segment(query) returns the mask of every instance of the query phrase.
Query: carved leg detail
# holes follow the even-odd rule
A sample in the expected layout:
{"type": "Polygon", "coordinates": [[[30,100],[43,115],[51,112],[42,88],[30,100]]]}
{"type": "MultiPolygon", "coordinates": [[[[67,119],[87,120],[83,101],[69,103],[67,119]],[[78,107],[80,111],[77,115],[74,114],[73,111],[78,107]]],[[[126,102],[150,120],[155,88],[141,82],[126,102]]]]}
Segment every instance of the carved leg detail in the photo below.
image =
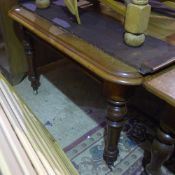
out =
{"type": "Polygon", "coordinates": [[[28,64],[28,78],[31,83],[31,85],[35,93],[37,93],[37,91],[40,85],[39,78],[39,76],[38,76],[35,64],[35,58],[34,51],[31,38],[30,37],[26,31],[25,30],[24,41],[24,45],[25,53],[27,58],[28,64]]]}
{"type": "Polygon", "coordinates": [[[124,117],[127,111],[126,109],[126,105],[125,101],[122,101],[108,100],[107,119],[107,123],[106,132],[107,130],[105,141],[104,159],[110,168],[117,159],[118,153],[118,147],[117,147],[119,140],[121,131],[125,121],[125,119],[124,117]]]}
{"type": "Polygon", "coordinates": [[[172,154],[174,149],[175,138],[172,137],[172,136],[161,129],[158,129],[157,134],[157,138],[153,141],[151,153],[151,159],[150,163],[146,166],[146,170],[147,174],[152,175],[165,175],[163,168],[163,166],[164,162],[168,160],[172,154]]]}

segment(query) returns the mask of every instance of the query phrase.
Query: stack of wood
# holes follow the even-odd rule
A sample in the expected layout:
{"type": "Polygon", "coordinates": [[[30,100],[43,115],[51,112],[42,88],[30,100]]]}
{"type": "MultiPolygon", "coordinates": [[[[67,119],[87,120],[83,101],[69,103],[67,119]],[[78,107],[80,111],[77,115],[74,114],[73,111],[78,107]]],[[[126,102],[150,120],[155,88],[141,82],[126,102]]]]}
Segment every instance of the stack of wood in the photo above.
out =
{"type": "Polygon", "coordinates": [[[0,174],[5,175],[36,175],[74,175],[78,174],[69,160],[64,153],[60,147],[49,133],[45,127],[41,124],[35,116],[19,97],[18,97],[13,89],[0,73],[0,75],[0,132],[0,170],[1,170],[0,174]]]}

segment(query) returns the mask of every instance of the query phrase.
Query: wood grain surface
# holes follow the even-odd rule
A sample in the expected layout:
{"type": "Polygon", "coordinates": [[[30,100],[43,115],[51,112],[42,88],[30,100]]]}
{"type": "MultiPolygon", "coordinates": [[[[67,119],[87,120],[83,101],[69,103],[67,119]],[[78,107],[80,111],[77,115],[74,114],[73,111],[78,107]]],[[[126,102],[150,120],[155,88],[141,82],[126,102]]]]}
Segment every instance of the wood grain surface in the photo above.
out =
{"type": "Polygon", "coordinates": [[[145,88],[147,89],[155,95],[159,97],[164,100],[171,105],[175,106],[175,66],[172,66],[172,67],[168,69],[158,73],[153,76],[150,76],[144,83],[145,88]]]}
{"type": "Polygon", "coordinates": [[[103,79],[107,81],[114,82],[121,84],[132,85],[138,85],[142,83],[143,77],[139,74],[137,70],[132,67],[127,65],[121,61],[107,54],[93,46],[89,44],[83,40],[62,29],[62,28],[57,27],[52,23],[41,17],[21,7],[16,7],[10,11],[9,14],[13,19],[25,27],[32,32],[37,36],[41,38],[65,54],[66,54],[72,59],[81,65],[85,68],[91,71],[103,79]]]}

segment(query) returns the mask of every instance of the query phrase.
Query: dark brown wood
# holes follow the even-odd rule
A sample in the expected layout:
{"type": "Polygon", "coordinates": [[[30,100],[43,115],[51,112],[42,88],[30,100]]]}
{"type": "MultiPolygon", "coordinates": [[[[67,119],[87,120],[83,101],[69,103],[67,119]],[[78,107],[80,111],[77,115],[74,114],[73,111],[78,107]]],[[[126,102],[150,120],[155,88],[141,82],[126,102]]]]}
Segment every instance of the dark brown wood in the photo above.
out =
{"type": "Polygon", "coordinates": [[[150,163],[146,166],[146,170],[147,174],[154,175],[166,175],[166,172],[164,172],[163,165],[170,157],[172,154],[174,150],[175,137],[170,134],[170,133],[166,131],[166,129],[161,127],[161,128],[158,129],[156,137],[153,142],[151,152],[151,159],[150,163]]]}
{"type": "Polygon", "coordinates": [[[39,77],[37,73],[37,71],[35,63],[36,63],[34,49],[32,41],[32,37],[31,37],[29,32],[24,28],[23,30],[24,32],[24,43],[23,41],[24,45],[25,53],[27,58],[28,64],[28,78],[31,83],[32,89],[33,87],[34,93],[36,93],[37,94],[39,86],[40,86],[39,77]]]}
{"type": "Polygon", "coordinates": [[[119,60],[113,57],[83,40],[79,38],[74,36],[72,33],[68,32],[57,26],[45,19],[37,15],[37,14],[18,6],[9,11],[9,15],[16,21],[20,24],[28,29],[32,33],[45,41],[49,44],[70,57],[70,58],[78,63],[104,80],[120,84],[129,85],[140,85],[143,80],[143,76],[140,75],[136,69],[132,67],[127,65],[119,60]]]}
{"type": "Polygon", "coordinates": [[[167,104],[161,114],[160,127],[157,132],[157,134],[155,140],[154,140],[152,145],[151,160],[146,169],[149,175],[149,173],[152,173],[154,175],[160,175],[165,174],[164,171],[163,165],[169,158],[173,152],[174,151],[175,137],[175,120],[174,116],[175,112],[175,108],[171,106],[168,105],[167,104]]]}
{"type": "MultiPolygon", "coordinates": [[[[10,16],[21,25],[25,27],[32,33],[57,49],[67,55],[73,60],[79,64],[86,70],[86,69],[94,74],[104,81],[104,91],[106,95],[108,100],[107,119],[107,133],[106,137],[104,157],[110,167],[117,158],[118,152],[117,146],[122,127],[125,121],[125,115],[127,111],[126,105],[126,101],[128,94],[128,90],[135,86],[143,84],[151,92],[171,104],[175,104],[174,99],[172,93],[163,93],[167,92],[167,88],[162,89],[166,84],[172,88],[172,81],[167,81],[171,83],[171,84],[165,83],[165,80],[161,81],[162,83],[157,82],[155,86],[151,84],[146,84],[146,82],[149,83],[149,79],[154,77],[154,75],[146,76],[144,77],[140,75],[136,69],[129,66],[119,60],[100,50],[75,36],[70,33],[63,30],[37,15],[23,8],[17,6],[9,12],[10,16]]],[[[151,164],[154,171],[155,169],[152,163],[158,160],[158,165],[154,166],[160,168],[161,160],[163,161],[167,159],[167,155],[171,151],[174,140],[172,136],[165,130],[160,130],[163,136],[163,137],[155,139],[154,143],[153,143],[152,160],[148,167],[148,171],[151,164]],[[171,144],[167,141],[167,136],[172,141],[171,144]],[[159,160],[159,156],[156,160],[156,155],[160,155],[161,159],[159,160]],[[159,154],[157,151],[163,152],[159,154]]],[[[31,47],[32,43],[30,38],[26,45],[27,45],[28,58],[30,67],[30,77],[32,82],[32,86],[36,89],[38,88],[38,77],[34,65],[34,58],[35,56],[31,47]]],[[[165,40],[165,34],[163,38],[161,33],[157,32],[153,32],[154,30],[151,32],[165,40]]],[[[166,74],[166,72],[170,70],[166,69],[159,72],[167,75],[172,78],[172,74],[166,74]]],[[[154,29],[156,22],[154,18],[152,21],[152,28],[154,29]]],[[[161,76],[157,72],[155,76],[161,76]]],[[[174,65],[171,69],[175,70],[174,65]]],[[[161,22],[157,24],[162,24],[162,17],[161,22]]],[[[162,30],[165,31],[167,34],[167,30],[162,30]]],[[[173,90],[168,92],[174,92],[173,90]]],[[[173,32],[174,34],[174,27],[173,32]]]]}
{"type": "Polygon", "coordinates": [[[165,101],[172,106],[175,107],[175,90],[174,92],[175,87],[175,83],[174,79],[175,75],[175,65],[171,65],[173,66],[166,68],[167,69],[161,71],[156,74],[149,76],[146,78],[143,84],[145,88],[153,94],[165,101]]]}
{"type": "Polygon", "coordinates": [[[117,159],[118,153],[118,143],[120,138],[120,134],[123,126],[126,120],[125,116],[127,112],[126,101],[126,90],[128,90],[129,89],[125,86],[114,84],[109,82],[105,82],[104,85],[104,92],[108,99],[107,116],[107,122],[105,140],[104,159],[110,168],[112,168],[111,167],[117,159]]]}
{"type": "Polygon", "coordinates": [[[123,126],[125,122],[125,117],[124,117],[127,111],[126,106],[126,102],[124,101],[118,101],[110,99],[108,101],[107,116],[107,120],[106,133],[105,140],[104,159],[110,168],[117,159],[118,153],[118,143],[120,138],[120,134],[123,126]]]}

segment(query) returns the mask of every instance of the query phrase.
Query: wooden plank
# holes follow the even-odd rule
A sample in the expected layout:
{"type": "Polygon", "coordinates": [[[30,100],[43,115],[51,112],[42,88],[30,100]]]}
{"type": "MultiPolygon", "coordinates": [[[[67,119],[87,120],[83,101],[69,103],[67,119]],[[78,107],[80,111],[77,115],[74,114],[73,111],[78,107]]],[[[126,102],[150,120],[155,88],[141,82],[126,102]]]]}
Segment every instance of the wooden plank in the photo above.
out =
{"type": "Polygon", "coordinates": [[[0,148],[2,156],[0,160],[5,166],[1,167],[3,174],[14,174],[14,170],[18,175],[22,174],[29,175],[31,174],[46,175],[50,174],[55,175],[77,175],[77,172],[63,151],[46,129],[33,114],[19,97],[18,97],[13,89],[4,78],[0,74],[0,113],[1,117],[0,124],[0,128],[1,132],[0,137],[1,141],[0,144],[0,148]],[[11,160],[17,160],[14,163],[7,158],[11,156],[11,160]]]}

